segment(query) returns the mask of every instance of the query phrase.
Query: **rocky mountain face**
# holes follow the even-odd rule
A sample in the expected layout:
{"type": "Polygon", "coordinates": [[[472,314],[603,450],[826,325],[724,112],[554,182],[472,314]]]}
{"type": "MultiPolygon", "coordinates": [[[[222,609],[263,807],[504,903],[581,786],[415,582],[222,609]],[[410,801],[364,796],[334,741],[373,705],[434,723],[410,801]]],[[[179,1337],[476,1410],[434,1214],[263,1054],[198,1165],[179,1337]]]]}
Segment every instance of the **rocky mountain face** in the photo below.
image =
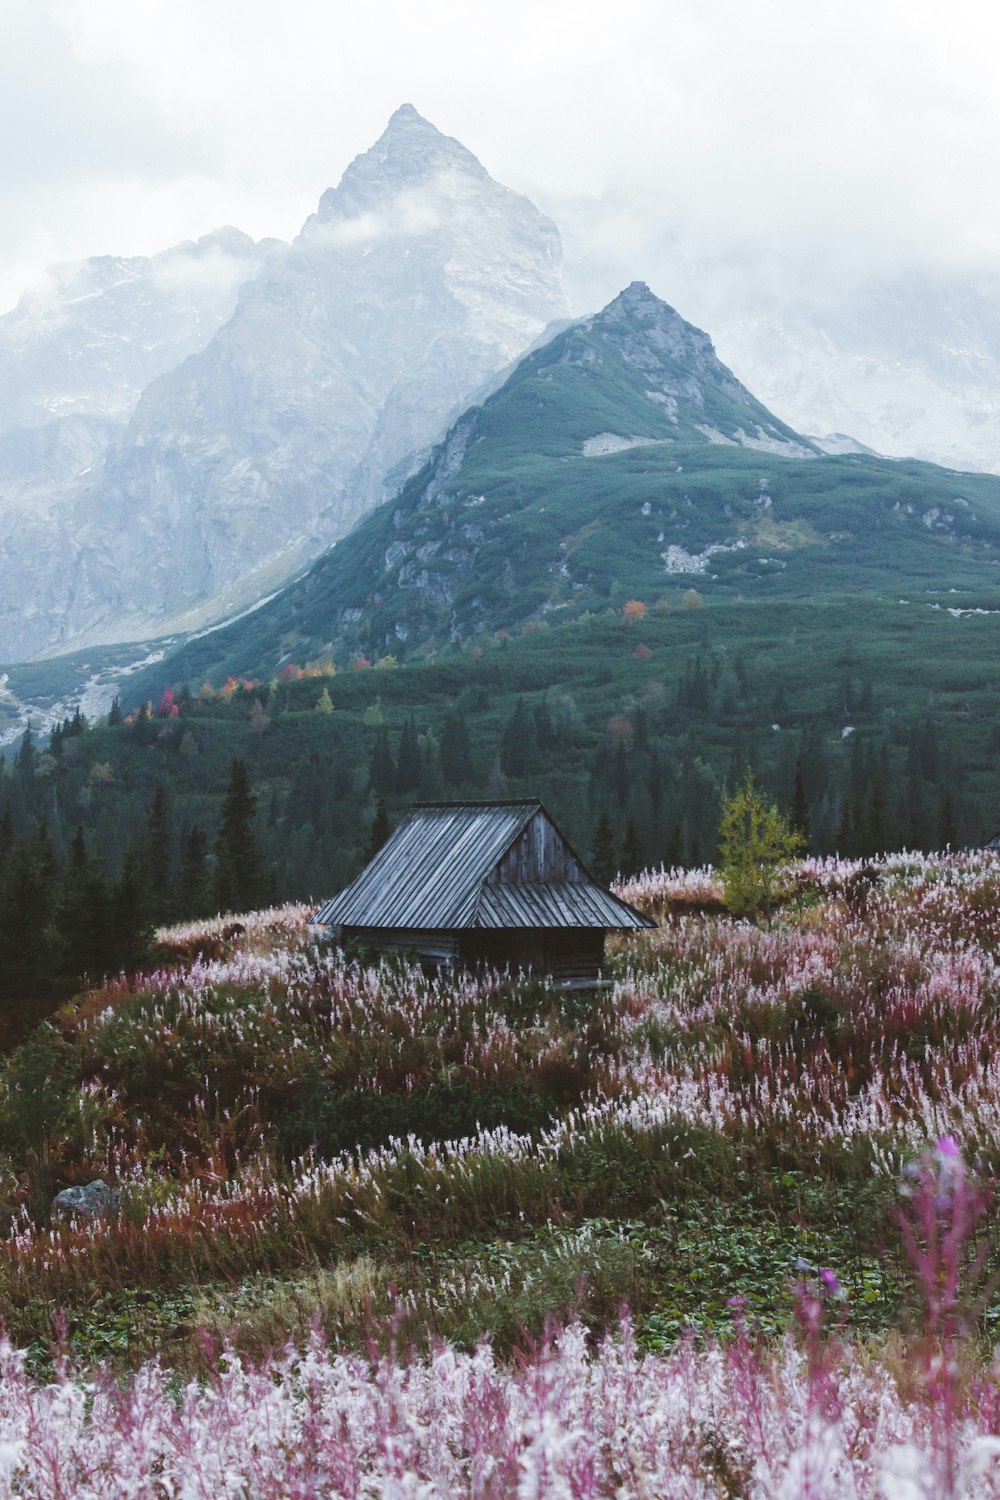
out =
{"type": "Polygon", "coordinates": [[[711,324],[729,362],[765,401],[773,405],[802,431],[814,434],[844,434],[885,455],[919,458],[961,469],[1000,473],[1000,278],[961,279],[910,274],[827,290],[824,295],[785,294],[748,302],[746,286],[725,285],[712,299],[711,324]]]}
{"type": "Polygon", "coordinates": [[[53,267],[42,284],[23,296],[15,309],[0,318],[0,514],[38,507],[46,510],[59,499],[60,488],[90,466],[124,427],[149,383],[204,347],[234,312],[239,286],[259,272],[274,242],[257,243],[230,227],[147,258],[96,257],[81,263],[53,267]]]}
{"type": "Polygon", "coordinates": [[[76,480],[44,527],[23,524],[0,543],[0,661],[82,643],[140,638],[177,628],[190,629],[254,604],[350,528],[437,437],[448,420],[567,309],[561,280],[559,233],[527,200],[496,183],[470,153],[404,105],[373,148],[353,162],[290,247],[272,247],[258,274],[243,284],[233,315],[194,351],[151,372],[138,401],[90,474],[76,480]]]}
{"type": "MultiPolygon", "coordinates": [[[[102,691],[115,681],[129,705],[160,696],[166,686],[242,675],[267,678],[320,657],[404,664],[458,648],[502,647],[505,631],[537,631],[610,611],[619,620],[629,599],[659,613],[725,604],[802,607],[803,651],[808,654],[813,606],[822,602],[863,629],[868,610],[890,604],[904,634],[933,607],[949,619],[995,613],[1000,605],[1000,479],[874,456],[847,442],[829,454],[770,413],[717,357],[709,337],[636,282],[598,315],[568,326],[520,359],[494,393],[462,412],[420,470],[297,578],[238,620],[188,639],[178,650],[162,639],[142,664],[108,660],[102,691]]],[[[12,671],[8,688],[23,700],[29,676],[37,693],[40,672],[61,669],[61,700],[66,702],[68,659],[12,671]]],[[[575,630],[552,635],[551,651],[573,653],[575,630]]],[[[96,693],[95,655],[87,653],[88,681],[96,693]]]]}
{"type": "Polygon", "coordinates": [[[771,414],[718,359],[710,339],[636,282],[598,315],[571,326],[521,360],[498,391],[461,415],[423,469],[294,583],[249,617],[190,644],[156,668],[156,685],[235,672],[269,676],[285,663],[331,653],[338,659],[419,656],[515,628],[569,619],[635,598],[675,609],[688,588],[741,599],[801,598],[953,585],[996,590],[1000,565],[1000,481],[857,452],[826,453],[771,414]]]}
{"type": "Polygon", "coordinates": [[[240,286],[259,273],[278,242],[256,243],[236,229],[226,228],[150,257],[103,257],[53,268],[42,285],[22,297],[16,308],[0,319],[0,659],[17,660],[64,638],[69,620],[84,617],[102,589],[101,508],[90,489],[111,445],[120,440],[146,386],[206,346],[233,314],[240,286]]]}

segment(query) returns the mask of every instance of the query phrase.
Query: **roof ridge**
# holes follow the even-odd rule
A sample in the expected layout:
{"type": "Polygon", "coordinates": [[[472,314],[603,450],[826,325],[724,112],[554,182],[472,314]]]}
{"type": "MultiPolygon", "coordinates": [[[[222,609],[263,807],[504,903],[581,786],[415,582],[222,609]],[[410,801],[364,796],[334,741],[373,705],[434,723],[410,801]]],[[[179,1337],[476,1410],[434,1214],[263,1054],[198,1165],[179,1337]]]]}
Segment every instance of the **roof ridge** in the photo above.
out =
{"type": "Polygon", "coordinates": [[[544,807],[539,798],[507,798],[505,799],[477,799],[449,801],[445,800],[413,802],[409,811],[424,809],[454,809],[487,807],[491,808],[521,806],[531,806],[544,807]]]}

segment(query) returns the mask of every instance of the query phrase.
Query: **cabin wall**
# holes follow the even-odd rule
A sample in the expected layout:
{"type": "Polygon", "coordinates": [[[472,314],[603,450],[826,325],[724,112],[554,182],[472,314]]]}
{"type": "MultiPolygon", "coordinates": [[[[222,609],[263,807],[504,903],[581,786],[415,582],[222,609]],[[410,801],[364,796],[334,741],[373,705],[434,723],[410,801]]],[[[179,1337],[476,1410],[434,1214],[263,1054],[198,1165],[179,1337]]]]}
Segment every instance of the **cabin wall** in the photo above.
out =
{"type": "Polygon", "coordinates": [[[599,977],[604,954],[604,929],[469,929],[460,934],[459,962],[467,968],[486,967],[510,971],[529,970],[538,975],[548,975],[559,980],[591,980],[599,977]]]}
{"type": "Polygon", "coordinates": [[[342,941],[345,946],[351,944],[362,947],[368,947],[392,953],[412,953],[439,966],[450,966],[458,960],[460,934],[454,931],[369,928],[363,927],[344,927],[342,941]]]}
{"type": "Polygon", "coordinates": [[[584,881],[588,879],[587,873],[558,831],[542,812],[535,815],[504,857],[487,878],[487,883],[556,883],[584,881]]]}
{"type": "Polygon", "coordinates": [[[426,930],[343,927],[341,937],[342,944],[368,947],[390,953],[415,955],[426,963],[439,967],[489,968],[514,972],[531,970],[535,975],[549,975],[558,980],[593,980],[599,977],[604,955],[605,929],[575,928],[534,929],[518,928],[500,929],[426,930]]]}

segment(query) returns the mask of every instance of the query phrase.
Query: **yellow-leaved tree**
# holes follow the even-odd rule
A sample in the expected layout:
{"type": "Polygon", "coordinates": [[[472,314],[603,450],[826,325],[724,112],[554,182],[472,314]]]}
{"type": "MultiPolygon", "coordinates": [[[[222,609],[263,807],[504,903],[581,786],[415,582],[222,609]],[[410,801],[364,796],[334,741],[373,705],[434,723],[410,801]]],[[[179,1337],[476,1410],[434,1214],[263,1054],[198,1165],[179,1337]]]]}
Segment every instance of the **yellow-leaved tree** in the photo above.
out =
{"type": "Polygon", "coordinates": [[[804,847],[803,837],[792,828],[776,807],[768,803],[748,770],[736,792],[725,804],[719,830],[720,872],[725,888],[726,905],[735,915],[752,916],[763,914],[770,925],[775,904],[781,893],[783,881],[782,871],[804,847]]]}

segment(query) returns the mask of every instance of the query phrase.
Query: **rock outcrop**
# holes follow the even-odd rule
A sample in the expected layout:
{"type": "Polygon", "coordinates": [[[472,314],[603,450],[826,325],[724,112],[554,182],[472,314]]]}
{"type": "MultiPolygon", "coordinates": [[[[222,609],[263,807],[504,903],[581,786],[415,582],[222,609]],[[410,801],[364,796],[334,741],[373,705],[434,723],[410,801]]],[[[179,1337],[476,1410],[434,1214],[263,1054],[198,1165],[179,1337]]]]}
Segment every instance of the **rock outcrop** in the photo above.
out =
{"type": "Polygon", "coordinates": [[[471,153],[404,105],[374,147],[352,163],[290,246],[272,250],[259,274],[243,286],[233,316],[195,353],[147,384],[125,427],[43,527],[11,528],[0,539],[0,659],[16,659],[55,646],[146,637],[159,631],[193,628],[256,603],[328,546],[394,487],[455,414],[557,319],[566,316],[557,229],[528,200],[495,182],[471,153]]]}

